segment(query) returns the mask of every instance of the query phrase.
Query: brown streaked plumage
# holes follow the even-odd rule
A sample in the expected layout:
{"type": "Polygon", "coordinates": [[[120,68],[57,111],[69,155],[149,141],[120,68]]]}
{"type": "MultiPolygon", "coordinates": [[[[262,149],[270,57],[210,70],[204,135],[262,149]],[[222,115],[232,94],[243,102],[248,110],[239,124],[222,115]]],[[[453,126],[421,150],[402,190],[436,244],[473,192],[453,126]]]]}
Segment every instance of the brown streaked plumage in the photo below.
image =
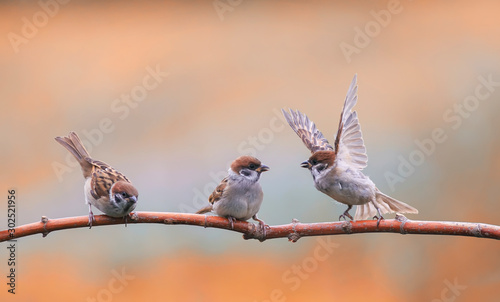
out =
{"type": "Polygon", "coordinates": [[[282,109],[283,114],[288,123],[291,127],[301,139],[307,148],[313,153],[318,151],[333,150],[333,148],[328,141],[315,125],[306,115],[297,110],[298,111],[289,110],[289,113],[282,109]]]}
{"type": "Polygon", "coordinates": [[[137,189],[133,186],[128,178],[107,164],[101,161],[92,159],[78,136],[75,132],[70,132],[67,137],[57,137],[54,139],[67,149],[76,158],[80,165],[85,179],[86,179],[85,188],[85,192],[86,202],[89,206],[89,225],[92,226],[93,214],[91,207],[93,205],[107,215],[114,217],[125,217],[135,208],[138,195],[137,189]]]}
{"type": "Polygon", "coordinates": [[[202,214],[210,212],[213,210],[213,204],[219,200],[221,199],[223,193],[226,186],[228,182],[228,177],[225,177],[221,182],[210,195],[208,200],[210,204],[207,206],[197,211],[196,214],[202,214]]]}
{"type": "Polygon", "coordinates": [[[265,166],[257,159],[251,156],[241,156],[233,161],[230,167],[228,176],[224,178],[209,197],[209,205],[196,212],[198,214],[202,214],[213,211],[220,216],[228,218],[231,228],[233,227],[233,219],[247,221],[250,217],[259,222],[263,232],[265,232],[265,223],[256,217],[264,196],[260,185],[258,182],[261,173],[269,170],[269,167],[265,166]]]}
{"type": "Polygon", "coordinates": [[[378,218],[378,224],[382,218],[382,214],[395,212],[404,213],[418,213],[418,210],[402,202],[389,197],[378,190],[370,179],[361,172],[366,166],[368,159],[356,111],[351,111],[357,102],[357,76],[355,75],[351,83],[346,96],[343,109],[340,116],[339,125],[333,148],[311,120],[302,112],[290,110],[290,114],[282,109],[283,114],[293,130],[297,133],[312,154],[308,161],[302,162],[301,166],[310,170],[314,180],[316,188],[339,202],[346,204],[348,208],[338,219],[348,217],[353,219],[349,212],[353,205],[358,205],[354,220],[365,219],[373,215],[378,218]]]}
{"type": "Polygon", "coordinates": [[[225,177],[209,197],[209,201],[212,205],[213,204],[219,200],[221,198],[225,188],[227,185],[228,181],[228,177],[225,177]]]}

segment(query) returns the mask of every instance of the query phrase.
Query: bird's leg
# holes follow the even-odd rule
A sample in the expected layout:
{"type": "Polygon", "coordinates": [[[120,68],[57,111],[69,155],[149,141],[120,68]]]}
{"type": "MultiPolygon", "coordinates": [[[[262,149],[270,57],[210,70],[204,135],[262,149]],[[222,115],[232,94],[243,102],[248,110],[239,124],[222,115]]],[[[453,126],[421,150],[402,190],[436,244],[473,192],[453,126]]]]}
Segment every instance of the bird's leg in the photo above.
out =
{"type": "Polygon", "coordinates": [[[266,225],[264,221],[260,219],[257,218],[257,214],[256,214],[251,218],[254,220],[259,222],[259,226],[261,230],[263,238],[265,239],[266,237],[266,225]]]}
{"type": "Polygon", "coordinates": [[[125,227],[127,227],[127,219],[129,215],[128,214],[124,216],[125,223],[125,227]]]}
{"type": "Polygon", "coordinates": [[[231,229],[234,229],[234,223],[233,223],[235,218],[234,218],[230,216],[226,217],[228,218],[231,229]]]}
{"type": "Polygon", "coordinates": [[[379,208],[377,207],[376,207],[378,214],[378,216],[374,216],[373,219],[377,219],[377,227],[378,229],[381,220],[384,219],[384,218],[381,213],[379,208]]]}
{"type": "Polygon", "coordinates": [[[93,220],[94,220],[94,216],[91,208],[91,204],[89,202],[89,227],[90,225],[89,229],[91,229],[93,220]]]}
{"type": "Polygon", "coordinates": [[[339,216],[339,220],[343,219],[342,218],[347,221],[346,217],[351,218],[349,219],[354,220],[352,216],[348,213],[349,211],[350,209],[351,211],[352,205],[348,205],[348,207],[346,211],[341,215],[339,216]]]}

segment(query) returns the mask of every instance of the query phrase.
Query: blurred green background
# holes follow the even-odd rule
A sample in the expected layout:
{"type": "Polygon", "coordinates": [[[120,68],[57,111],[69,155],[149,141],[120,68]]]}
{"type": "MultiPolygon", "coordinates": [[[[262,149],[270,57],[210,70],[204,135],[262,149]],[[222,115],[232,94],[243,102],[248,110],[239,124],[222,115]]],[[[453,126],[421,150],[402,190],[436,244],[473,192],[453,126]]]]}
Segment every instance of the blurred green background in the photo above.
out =
{"type": "MultiPolygon", "coordinates": [[[[420,215],[409,215],[409,219],[463,221],[499,224],[500,143],[498,138],[500,103],[500,3],[493,1],[174,1],[67,1],[1,1],[0,67],[2,191],[4,195],[0,211],[0,229],[6,229],[7,189],[16,188],[18,200],[18,225],[39,221],[42,215],[53,218],[87,215],[80,169],[67,163],[70,154],[53,139],[74,130],[85,140],[93,157],[108,163],[128,176],[140,191],[138,211],[193,212],[203,205],[232,160],[242,154],[255,155],[272,169],[260,178],[266,196],[258,216],[271,225],[290,223],[293,217],[303,222],[336,221],[345,208],[314,189],[311,175],[298,165],[310,155],[294,132],[284,123],[278,110],[289,107],[306,113],[332,142],[347,89],[354,74],[358,74],[359,94],[358,113],[369,158],[366,172],[382,191],[419,209],[420,215]]],[[[238,233],[197,227],[146,224],[75,229],[22,238],[17,243],[17,295],[7,293],[7,277],[2,277],[0,298],[19,301],[287,301],[447,301],[498,301],[500,278],[500,246],[494,240],[445,236],[369,234],[302,239],[293,244],[284,239],[245,242],[238,233]]],[[[8,276],[7,251],[4,247],[0,253],[0,276],[8,276]]]]}

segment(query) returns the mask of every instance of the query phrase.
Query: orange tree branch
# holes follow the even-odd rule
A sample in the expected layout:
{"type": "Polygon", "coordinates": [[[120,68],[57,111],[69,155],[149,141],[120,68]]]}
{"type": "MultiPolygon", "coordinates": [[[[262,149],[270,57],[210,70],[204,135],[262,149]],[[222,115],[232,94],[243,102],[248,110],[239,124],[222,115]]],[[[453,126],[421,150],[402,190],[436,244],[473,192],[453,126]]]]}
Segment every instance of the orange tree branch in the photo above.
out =
{"type": "MultiPolygon", "coordinates": [[[[430,221],[412,221],[401,215],[397,215],[395,219],[382,220],[377,228],[376,220],[326,222],[320,223],[301,223],[294,219],[291,224],[272,226],[266,226],[265,235],[256,224],[236,220],[232,230],[243,234],[244,239],[256,239],[263,241],[267,239],[282,238],[295,242],[302,237],[307,236],[333,235],[367,233],[377,233],[384,232],[388,233],[445,235],[466,236],[483,238],[500,239],[500,226],[480,223],[454,222],[430,221]]],[[[222,217],[183,213],[153,212],[133,212],[128,219],[128,224],[143,223],[178,224],[199,226],[231,230],[228,220],[222,217]]],[[[80,216],[57,219],[49,219],[45,217],[39,222],[19,226],[13,229],[0,231],[0,242],[36,234],[42,234],[44,238],[50,232],[59,230],[88,227],[88,216],[80,216]]],[[[103,215],[96,215],[93,223],[93,227],[108,225],[125,224],[124,218],[114,218],[103,215]]]]}

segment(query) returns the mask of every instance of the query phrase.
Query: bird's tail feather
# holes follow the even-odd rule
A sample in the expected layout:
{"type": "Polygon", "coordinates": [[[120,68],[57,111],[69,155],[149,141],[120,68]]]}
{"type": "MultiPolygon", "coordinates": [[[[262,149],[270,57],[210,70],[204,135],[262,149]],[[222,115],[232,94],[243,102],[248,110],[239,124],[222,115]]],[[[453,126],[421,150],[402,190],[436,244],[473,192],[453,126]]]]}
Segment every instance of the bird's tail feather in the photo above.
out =
{"type": "Polygon", "coordinates": [[[354,220],[362,220],[373,217],[378,215],[377,206],[382,214],[389,213],[401,213],[418,214],[418,210],[415,208],[407,204],[393,198],[377,190],[376,194],[376,198],[374,202],[370,202],[366,204],[357,206],[356,214],[355,215],[354,220]]]}
{"type": "Polygon", "coordinates": [[[372,202],[370,202],[365,204],[357,206],[356,211],[354,218],[354,220],[364,220],[373,217],[377,215],[377,211],[375,207],[372,202]]]}
{"type": "Polygon", "coordinates": [[[213,209],[213,208],[212,204],[209,205],[197,211],[196,214],[204,214],[212,211],[213,209]]]}
{"type": "Polygon", "coordinates": [[[90,169],[91,165],[87,159],[90,159],[90,155],[86,149],[78,136],[75,132],[70,132],[67,137],[56,137],[55,140],[68,150],[77,160],[80,164],[85,177],[90,176],[90,169]]]}
{"type": "Polygon", "coordinates": [[[75,158],[79,161],[85,160],[85,158],[90,158],[90,156],[87,150],[86,150],[77,134],[74,132],[70,132],[68,136],[66,137],[57,137],[54,139],[58,142],[74,155],[75,158]]]}

